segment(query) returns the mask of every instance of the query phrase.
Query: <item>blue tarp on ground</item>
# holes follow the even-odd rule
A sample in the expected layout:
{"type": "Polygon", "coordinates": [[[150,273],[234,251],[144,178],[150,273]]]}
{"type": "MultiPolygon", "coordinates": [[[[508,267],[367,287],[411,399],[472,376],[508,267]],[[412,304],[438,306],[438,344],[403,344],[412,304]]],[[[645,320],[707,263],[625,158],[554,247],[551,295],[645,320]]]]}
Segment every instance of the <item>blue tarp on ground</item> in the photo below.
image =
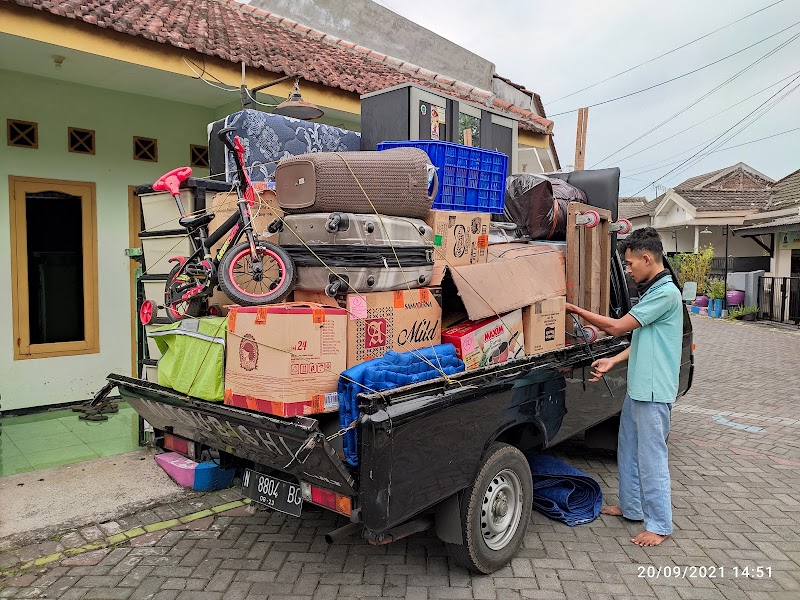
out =
{"type": "Polygon", "coordinates": [[[563,522],[570,526],[574,526],[591,522],[599,516],[602,503],[602,492],[598,483],[588,475],[550,455],[531,453],[526,456],[531,468],[534,492],[533,508],[549,517],[563,522]]]}
{"type": "MultiPolygon", "coordinates": [[[[443,344],[415,351],[402,353],[390,351],[383,356],[357,365],[343,372],[338,384],[340,426],[345,428],[358,419],[360,415],[357,397],[358,393],[367,393],[385,391],[439,377],[444,373],[451,375],[465,370],[465,364],[456,356],[455,347],[451,344],[443,344]]],[[[358,442],[356,429],[352,429],[343,436],[343,448],[346,461],[355,467],[358,463],[358,442]]]]}

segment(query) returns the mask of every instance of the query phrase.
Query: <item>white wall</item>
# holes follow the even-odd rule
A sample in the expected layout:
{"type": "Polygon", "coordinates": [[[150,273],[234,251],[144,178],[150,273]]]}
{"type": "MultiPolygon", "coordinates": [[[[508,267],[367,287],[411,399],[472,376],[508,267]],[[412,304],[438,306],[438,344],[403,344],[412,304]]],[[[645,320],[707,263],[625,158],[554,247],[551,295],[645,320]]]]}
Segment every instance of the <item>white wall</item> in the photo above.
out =
{"type": "Polygon", "coordinates": [[[791,277],[791,264],[792,250],[788,249],[782,250],[776,249],[774,258],[772,264],[773,271],[766,275],[777,277],[791,277]]]}
{"type": "MultiPolygon", "coordinates": [[[[128,246],[128,186],[152,182],[164,172],[189,163],[189,144],[206,145],[206,124],[214,120],[214,112],[209,109],[146,97],[120,93],[0,70],[0,87],[3,91],[0,123],[9,118],[37,122],[39,127],[39,149],[11,148],[0,139],[0,247],[3,251],[0,263],[0,389],[3,410],[9,410],[84,400],[91,397],[104,383],[104,378],[110,371],[129,375],[131,368],[131,315],[130,262],[123,252],[128,246]],[[8,179],[11,175],[96,183],[100,353],[87,355],[19,360],[13,360],[13,346],[8,179]],[[96,156],[81,155],[67,152],[67,130],[69,126],[96,130],[96,156]],[[132,160],[132,136],[157,138],[159,163],[151,163],[132,160]]],[[[194,170],[197,176],[208,175],[206,170],[194,170]]]]}
{"type": "MultiPolygon", "coordinates": [[[[688,228],[684,227],[673,230],[659,230],[666,252],[694,252],[695,230],[693,225],[688,228]],[[676,248],[676,239],[672,234],[677,234],[677,251],[676,248]]],[[[728,237],[728,255],[736,257],[753,256],[765,256],[765,251],[751,239],[734,236],[731,230],[728,237]]],[[[701,248],[712,244],[716,257],[723,257],[725,253],[725,238],[722,227],[716,226],[708,226],[712,234],[699,234],[699,244],[701,248]]],[[[701,225],[701,232],[705,227],[701,225]]]]}

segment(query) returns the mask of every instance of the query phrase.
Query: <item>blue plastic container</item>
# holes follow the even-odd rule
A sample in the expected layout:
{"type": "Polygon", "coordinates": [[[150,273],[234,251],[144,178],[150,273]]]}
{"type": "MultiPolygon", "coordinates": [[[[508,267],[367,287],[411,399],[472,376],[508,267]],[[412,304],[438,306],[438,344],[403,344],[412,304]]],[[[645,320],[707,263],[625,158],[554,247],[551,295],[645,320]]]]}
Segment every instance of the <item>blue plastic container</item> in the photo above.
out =
{"type": "Polygon", "coordinates": [[[504,210],[505,186],[508,162],[508,156],[500,152],[467,146],[450,142],[426,140],[410,140],[406,141],[386,141],[377,145],[377,151],[400,147],[412,147],[421,149],[427,153],[433,165],[437,168],[439,188],[432,207],[436,210],[446,210],[484,212],[502,214],[504,210]]]}

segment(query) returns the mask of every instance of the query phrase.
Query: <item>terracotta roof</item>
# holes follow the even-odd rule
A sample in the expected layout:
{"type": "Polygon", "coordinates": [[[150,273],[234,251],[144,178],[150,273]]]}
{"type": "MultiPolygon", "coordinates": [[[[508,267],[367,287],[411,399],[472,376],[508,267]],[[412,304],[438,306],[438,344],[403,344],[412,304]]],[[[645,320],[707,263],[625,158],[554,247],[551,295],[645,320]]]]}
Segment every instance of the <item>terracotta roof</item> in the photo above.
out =
{"type": "Polygon", "coordinates": [[[719,169],[719,170],[692,177],[677,185],[674,189],[678,190],[683,189],[690,189],[725,171],[728,168],[719,169]]]}
{"type": "Polygon", "coordinates": [[[0,0],[99,27],[188,50],[280,74],[295,74],[307,81],[360,94],[365,94],[403,83],[411,82],[468,100],[509,112],[520,118],[520,129],[543,133],[551,133],[553,122],[528,110],[511,106],[487,91],[310,28],[261,9],[229,0],[94,0],[87,2],[76,0],[0,0]]]}
{"type": "Polygon", "coordinates": [[[769,190],[751,191],[705,190],[675,190],[678,195],[692,205],[700,212],[718,211],[761,210],[767,205],[770,194],[769,190]]]}
{"type": "Polygon", "coordinates": [[[705,190],[714,189],[736,191],[758,190],[768,188],[775,181],[744,163],[740,162],[734,165],[708,173],[692,177],[677,185],[674,189],[678,190],[695,189],[701,189],[705,190]]]}
{"type": "MultiPolygon", "coordinates": [[[[663,199],[664,197],[664,193],[651,201],[630,211],[626,219],[630,219],[648,216],[652,217],[655,213],[656,209],[663,199]]],[[[622,210],[622,206],[620,206],[620,210],[622,210]]]]}
{"type": "Polygon", "coordinates": [[[640,196],[634,197],[620,197],[618,201],[618,210],[619,218],[628,219],[630,215],[636,213],[648,203],[646,197],[640,196]]]}
{"type": "Polygon", "coordinates": [[[796,205],[800,205],[800,168],[798,170],[786,176],[774,184],[771,189],[772,193],[770,199],[768,210],[778,210],[791,207],[796,205]]]}
{"type": "Polygon", "coordinates": [[[779,230],[784,227],[800,225],[800,214],[776,219],[758,224],[734,229],[735,233],[743,232],[745,234],[756,234],[757,231],[770,229],[779,230]]]}

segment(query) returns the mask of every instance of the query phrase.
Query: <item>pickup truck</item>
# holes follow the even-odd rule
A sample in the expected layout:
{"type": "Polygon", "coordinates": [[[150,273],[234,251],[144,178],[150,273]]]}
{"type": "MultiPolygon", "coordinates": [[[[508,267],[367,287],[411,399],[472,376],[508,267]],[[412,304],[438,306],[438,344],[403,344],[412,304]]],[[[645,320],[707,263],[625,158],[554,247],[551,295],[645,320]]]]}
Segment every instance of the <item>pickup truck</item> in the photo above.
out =
{"type": "MultiPolygon", "coordinates": [[[[604,337],[591,344],[577,343],[552,352],[418,384],[378,394],[364,394],[359,397],[362,415],[358,422],[359,466],[351,467],[334,448],[341,430],[328,435],[317,417],[282,418],[198,400],[150,382],[114,374],[107,377],[128,403],[154,428],[156,444],[197,457],[214,453],[223,466],[240,469],[243,493],[260,503],[299,517],[303,501],[318,504],[349,517],[350,523],[326,536],[329,542],[359,532],[372,544],[384,544],[433,527],[455,561],[478,573],[490,573],[506,565],[516,553],[525,535],[532,504],[532,479],[525,453],[541,451],[579,433],[609,424],[617,423],[626,389],[626,367],[620,366],[606,375],[606,384],[588,382],[592,360],[622,352],[629,344],[628,337],[604,337]]],[[[632,307],[621,257],[614,251],[611,272],[611,314],[622,316],[632,307]]],[[[683,395],[690,388],[693,363],[691,322],[685,310],[680,390],[683,395]]]]}

